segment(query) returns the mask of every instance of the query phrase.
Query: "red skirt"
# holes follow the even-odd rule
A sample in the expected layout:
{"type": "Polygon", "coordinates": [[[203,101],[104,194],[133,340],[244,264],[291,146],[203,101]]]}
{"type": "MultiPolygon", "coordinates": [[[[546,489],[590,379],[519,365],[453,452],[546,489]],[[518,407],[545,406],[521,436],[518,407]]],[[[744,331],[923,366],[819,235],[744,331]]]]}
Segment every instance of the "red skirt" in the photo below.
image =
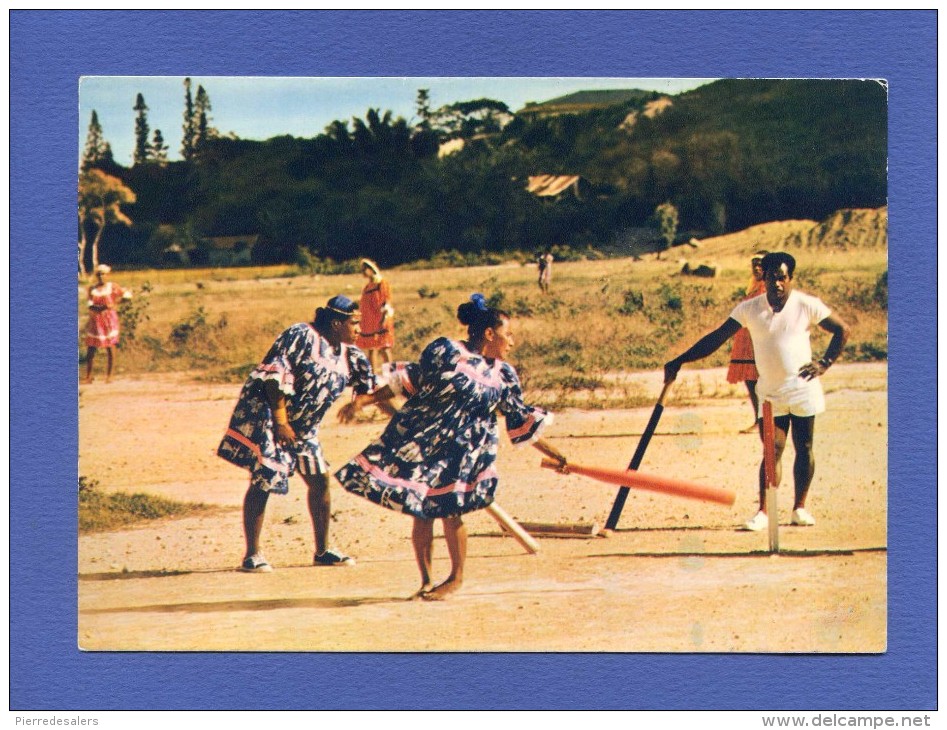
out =
{"type": "Polygon", "coordinates": [[[746,328],[741,328],[734,336],[730,363],[727,374],[727,382],[735,383],[758,380],[759,375],[755,365],[755,357],[751,338],[749,332],[746,328]]]}
{"type": "Polygon", "coordinates": [[[91,311],[85,334],[85,343],[87,347],[102,348],[116,346],[119,341],[119,320],[117,312],[113,309],[107,309],[99,312],[91,311]]]}
{"type": "Polygon", "coordinates": [[[360,304],[361,318],[360,333],[355,344],[362,350],[392,348],[394,344],[394,325],[393,316],[384,317],[383,309],[390,299],[390,289],[384,281],[377,285],[367,285],[363,291],[360,304]]]}

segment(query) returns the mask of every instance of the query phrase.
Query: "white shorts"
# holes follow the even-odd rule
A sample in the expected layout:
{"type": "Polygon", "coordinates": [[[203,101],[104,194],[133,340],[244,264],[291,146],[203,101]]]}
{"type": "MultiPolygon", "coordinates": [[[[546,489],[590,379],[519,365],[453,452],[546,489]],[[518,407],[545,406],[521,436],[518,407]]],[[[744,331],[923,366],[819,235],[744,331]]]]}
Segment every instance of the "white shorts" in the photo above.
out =
{"type": "Polygon", "coordinates": [[[769,401],[772,405],[773,417],[792,415],[802,417],[811,417],[823,413],[826,409],[824,393],[821,384],[818,379],[807,381],[799,379],[800,385],[791,388],[783,387],[777,393],[769,394],[758,390],[759,400],[758,416],[762,418],[762,406],[764,401],[769,401]]]}
{"type": "Polygon", "coordinates": [[[304,475],[309,475],[324,474],[328,473],[328,465],[322,457],[321,450],[317,457],[309,454],[299,454],[297,457],[296,469],[299,474],[304,475]]]}

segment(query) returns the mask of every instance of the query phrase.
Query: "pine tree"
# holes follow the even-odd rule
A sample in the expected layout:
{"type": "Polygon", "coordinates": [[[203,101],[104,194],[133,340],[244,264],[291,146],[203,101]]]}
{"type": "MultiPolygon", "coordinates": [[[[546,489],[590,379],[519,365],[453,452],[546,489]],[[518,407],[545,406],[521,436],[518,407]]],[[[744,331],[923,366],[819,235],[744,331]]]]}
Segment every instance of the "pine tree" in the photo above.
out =
{"type": "Polygon", "coordinates": [[[211,106],[209,98],[203,86],[199,85],[197,91],[194,104],[194,117],[195,139],[194,148],[195,152],[200,152],[207,142],[216,136],[216,131],[210,124],[210,116],[211,106]]]}
{"type": "Polygon", "coordinates": [[[425,130],[430,129],[431,125],[430,121],[432,116],[432,112],[430,104],[430,98],[429,89],[419,89],[417,93],[416,102],[416,113],[420,120],[417,126],[418,129],[425,130]]]}
{"type": "Polygon", "coordinates": [[[93,109],[88,130],[87,138],[81,162],[81,170],[85,171],[104,162],[110,162],[112,157],[110,145],[104,138],[103,131],[98,119],[97,112],[93,109]]]}
{"type": "Polygon", "coordinates": [[[195,111],[194,104],[191,92],[191,81],[189,77],[184,79],[185,93],[185,105],[182,144],[181,150],[183,159],[187,161],[192,160],[195,154],[196,131],[195,122],[195,111]]]}
{"type": "Polygon", "coordinates": [[[164,142],[163,136],[160,129],[156,129],[154,133],[151,148],[152,160],[160,165],[166,165],[168,161],[168,147],[164,142]]]}
{"type": "Polygon", "coordinates": [[[147,114],[148,108],[142,94],[138,93],[136,100],[136,104],[133,108],[137,113],[135,124],[135,146],[133,154],[133,165],[143,164],[149,161],[151,157],[151,146],[149,142],[149,135],[150,129],[147,120],[147,114]]]}

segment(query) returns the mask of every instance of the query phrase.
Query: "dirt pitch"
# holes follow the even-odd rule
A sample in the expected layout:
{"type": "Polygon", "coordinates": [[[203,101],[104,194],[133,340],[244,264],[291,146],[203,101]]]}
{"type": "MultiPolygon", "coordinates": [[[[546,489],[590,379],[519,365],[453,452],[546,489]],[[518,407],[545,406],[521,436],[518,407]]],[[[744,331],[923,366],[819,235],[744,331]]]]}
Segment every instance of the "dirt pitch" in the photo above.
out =
{"type": "MultiPolygon", "coordinates": [[[[706,396],[683,406],[673,394],[640,470],[734,488],[738,496],[733,508],[632,491],[618,530],[606,538],[540,538],[541,552],[530,557],[484,513],[470,514],[468,576],[462,595],[442,604],[406,601],[418,582],[409,536],[410,520],[333,488],[333,544],[359,559],[355,568],[312,568],[313,543],[302,483],[296,479],[288,496],[271,498],[263,540],[274,573],[252,576],[235,571],[244,550],[240,508],[247,476],[214,454],[240,386],[200,384],[182,375],[118,379],[82,387],[79,395],[80,473],[115,491],[143,492],[216,507],[201,517],[158,521],[131,529],[79,537],[77,642],[85,650],[229,650],[362,652],[495,651],[566,652],[883,652],[886,647],[887,365],[838,364],[824,378],[829,411],[816,421],[817,470],[809,505],[818,522],[814,528],[788,527],[791,488],[788,467],[780,494],[781,556],[768,555],[766,534],[740,532],[735,528],[755,511],[758,439],[738,433],[751,419],[743,391],[724,382],[724,370],[684,370],[676,388],[706,396]]],[[[539,468],[540,453],[501,441],[499,504],[522,522],[605,523],[616,488],[575,476],[562,476],[539,468]]],[[[651,411],[562,411],[546,434],[572,461],[625,467],[651,411]]],[[[381,420],[340,427],[331,413],[322,432],[328,459],[339,466],[382,430],[381,420]]],[[[446,547],[437,529],[434,576],[447,574],[446,547]]],[[[637,375],[658,397],[659,373],[637,375]]]]}

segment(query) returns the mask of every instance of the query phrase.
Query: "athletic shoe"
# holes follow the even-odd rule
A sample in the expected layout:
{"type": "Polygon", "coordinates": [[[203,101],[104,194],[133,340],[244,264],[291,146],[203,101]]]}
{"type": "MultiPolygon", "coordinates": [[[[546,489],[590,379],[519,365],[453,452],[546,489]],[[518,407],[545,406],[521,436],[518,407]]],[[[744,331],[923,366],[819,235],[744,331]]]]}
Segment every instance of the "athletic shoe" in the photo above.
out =
{"type": "Polygon", "coordinates": [[[791,524],[797,526],[813,526],[815,522],[814,518],[803,508],[795,509],[792,514],[791,524]]]}
{"type": "Polygon", "coordinates": [[[743,529],[747,531],[753,531],[755,532],[767,529],[768,525],[768,517],[766,513],[760,510],[755,516],[744,524],[743,529]]]}
{"type": "Polygon", "coordinates": [[[272,572],[273,569],[262,554],[256,554],[249,557],[244,560],[239,570],[243,572],[258,573],[272,572]]]}
{"type": "Polygon", "coordinates": [[[317,566],[339,566],[350,567],[355,565],[355,561],[350,557],[337,552],[333,550],[327,550],[322,554],[314,554],[313,564],[317,566]]]}

